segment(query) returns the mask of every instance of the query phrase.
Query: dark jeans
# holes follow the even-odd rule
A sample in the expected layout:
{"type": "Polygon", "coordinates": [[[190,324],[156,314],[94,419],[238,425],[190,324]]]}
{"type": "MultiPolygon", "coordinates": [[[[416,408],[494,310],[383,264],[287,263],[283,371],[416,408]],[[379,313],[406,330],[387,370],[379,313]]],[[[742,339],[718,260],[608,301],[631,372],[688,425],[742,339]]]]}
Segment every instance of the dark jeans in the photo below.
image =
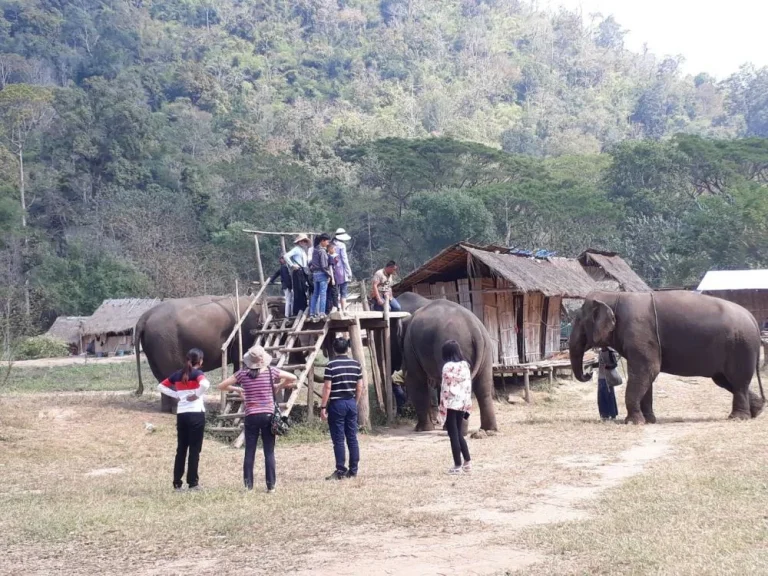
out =
{"type": "MultiPolygon", "coordinates": [[[[402,309],[399,303],[396,298],[390,298],[390,311],[396,312],[400,312],[402,309]]],[[[373,310],[378,311],[383,311],[383,305],[379,305],[375,300],[372,300],[373,310]]]]}
{"type": "Polygon", "coordinates": [[[326,315],[329,315],[334,306],[338,310],[340,309],[339,300],[339,288],[337,285],[329,283],[327,289],[326,304],[325,311],[326,315]]]}
{"type": "Polygon", "coordinates": [[[462,436],[461,431],[464,412],[448,409],[446,420],[446,427],[450,440],[452,453],[455,466],[462,466],[462,455],[465,463],[470,461],[470,456],[467,444],[465,438],[462,436]]]}
{"type": "Polygon", "coordinates": [[[616,398],[614,389],[608,385],[606,379],[598,379],[598,392],[597,392],[598,408],[601,419],[612,419],[618,417],[618,411],[616,398]]]}
{"type": "Polygon", "coordinates": [[[275,455],[275,437],[272,433],[271,429],[272,413],[267,414],[255,414],[246,416],[244,420],[245,446],[245,452],[243,468],[244,484],[247,489],[253,489],[253,476],[255,455],[259,436],[261,434],[265,461],[265,472],[267,489],[275,488],[276,478],[275,455]]]}
{"type": "Polygon", "coordinates": [[[404,386],[397,385],[393,385],[393,393],[395,397],[397,410],[397,415],[402,415],[403,406],[404,406],[407,400],[407,395],[404,386]]]}
{"type": "Polygon", "coordinates": [[[177,450],[175,459],[173,485],[175,489],[182,487],[182,480],[185,469],[185,463],[188,454],[187,483],[190,488],[197,486],[199,481],[198,472],[199,457],[203,444],[205,424],[205,412],[190,412],[188,413],[177,414],[177,450]]]}
{"type": "Polygon", "coordinates": [[[298,315],[307,308],[307,291],[308,285],[306,273],[301,269],[292,271],[293,303],[292,311],[293,315],[298,315]]]}
{"type": "Polygon", "coordinates": [[[358,412],[356,402],[354,398],[339,400],[333,400],[328,403],[328,424],[333,443],[336,465],[336,470],[343,473],[347,472],[345,446],[345,438],[349,453],[349,466],[348,470],[351,475],[356,475],[358,471],[359,449],[357,437],[358,423],[358,412]]]}

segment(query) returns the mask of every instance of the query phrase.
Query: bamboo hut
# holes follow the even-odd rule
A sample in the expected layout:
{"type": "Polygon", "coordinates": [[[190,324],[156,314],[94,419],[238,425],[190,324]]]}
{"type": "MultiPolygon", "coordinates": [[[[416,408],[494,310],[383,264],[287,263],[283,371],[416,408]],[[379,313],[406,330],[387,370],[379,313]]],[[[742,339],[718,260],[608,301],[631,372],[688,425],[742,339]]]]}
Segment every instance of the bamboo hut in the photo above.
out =
{"type": "Polygon", "coordinates": [[[82,339],[86,351],[93,354],[111,356],[133,351],[133,334],[136,323],[142,314],[160,302],[158,299],[110,299],[103,302],[90,318],[86,319],[82,327],[82,339]]]}
{"type": "Polygon", "coordinates": [[[595,282],[598,290],[611,291],[638,292],[648,292],[653,291],[631,268],[617,253],[593,249],[588,249],[576,258],[578,262],[595,282]]]}
{"type": "MultiPolygon", "coordinates": [[[[443,298],[456,302],[470,310],[483,322],[492,338],[495,370],[496,374],[513,373],[520,369],[542,364],[559,353],[561,346],[561,317],[564,300],[583,299],[593,290],[608,289],[608,285],[601,286],[579,260],[559,257],[535,258],[511,253],[508,249],[497,246],[478,246],[463,242],[448,247],[404,278],[394,287],[395,295],[411,291],[430,299],[443,298]]],[[[613,283],[614,289],[621,290],[647,287],[620,257],[612,253],[604,263],[610,263],[611,268],[602,268],[604,277],[618,275],[622,280],[613,283]]]]}
{"type": "Polygon", "coordinates": [[[73,316],[59,316],[46,333],[48,337],[65,342],[69,346],[70,354],[76,355],[82,352],[81,339],[81,332],[82,326],[87,317],[73,316]]]}

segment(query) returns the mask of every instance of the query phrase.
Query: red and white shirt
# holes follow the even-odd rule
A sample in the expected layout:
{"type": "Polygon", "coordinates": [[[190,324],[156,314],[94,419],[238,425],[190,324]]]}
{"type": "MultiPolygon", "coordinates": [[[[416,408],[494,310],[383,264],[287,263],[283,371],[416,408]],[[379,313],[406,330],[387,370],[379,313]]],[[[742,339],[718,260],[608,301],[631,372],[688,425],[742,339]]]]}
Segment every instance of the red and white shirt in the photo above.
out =
{"type": "Polygon", "coordinates": [[[205,412],[204,400],[204,396],[211,384],[206,377],[204,372],[198,369],[193,369],[189,374],[185,382],[183,378],[183,370],[178,370],[161,382],[158,386],[159,392],[168,396],[178,399],[177,414],[192,412],[205,412]],[[196,400],[187,400],[192,396],[196,396],[196,400]]]}

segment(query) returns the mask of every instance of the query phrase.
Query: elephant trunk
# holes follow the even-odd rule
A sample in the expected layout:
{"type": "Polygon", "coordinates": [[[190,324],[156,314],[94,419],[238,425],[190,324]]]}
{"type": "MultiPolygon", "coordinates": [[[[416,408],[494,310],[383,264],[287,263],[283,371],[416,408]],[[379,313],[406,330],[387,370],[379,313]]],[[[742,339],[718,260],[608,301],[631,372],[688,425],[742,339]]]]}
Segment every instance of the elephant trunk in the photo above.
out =
{"type": "Polygon", "coordinates": [[[583,366],[583,358],[586,348],[586,344],[584,336],[579,332],[577,332],[578,328],[575,328],[571,335],[569,342],[569,356],[573,375],[579,382],[587,382],[591,380],[593,374],[584,375],[583,366]]]}

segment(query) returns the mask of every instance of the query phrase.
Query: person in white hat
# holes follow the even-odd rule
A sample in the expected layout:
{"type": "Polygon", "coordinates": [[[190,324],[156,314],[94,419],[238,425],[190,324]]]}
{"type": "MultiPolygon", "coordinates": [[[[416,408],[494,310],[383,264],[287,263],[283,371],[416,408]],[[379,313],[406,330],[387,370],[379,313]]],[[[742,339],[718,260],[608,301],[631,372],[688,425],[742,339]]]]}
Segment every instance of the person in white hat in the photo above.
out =
{"type": "Polygon", "coordinates": [[[344,228],[339,228],[335,231],[332,243],[334,244],[336,253],[338,256],[338,263],[334,268],[335,281],[339,295],[340,311],[346,312],[346,300],[348,296],[348,285],[353,278],[349,262],[346,244],[344,244],[352,239],[346,232],[344,228]]]}
{"type": "Polygon", "coordinates": [[[293,305],[291,311],[293,315],[300,315],[307,307],[307,302],[309,250],[311,243],[309,237],[305,234],[298,234],[294,241],[294,247],[283,256],[286,263],[291,269],[292,277],[292,289],[293,305]]]}
{"type": "Polygon", "coordinates": [[[295,387],[297,378],[294,374],[270,367],[272,358],[261,346],[257,345],[250,348],[243,358],[244,367],[218,385],[219,390],[238,393],[243,397],[244,413],[245,451],[243,469],[244,486],[249,490],[253,490],[253,474],[255,455],[258,439],[261,434],[265,461],[265,471],[267,492],[274,492],[276,480],[275,459],[275,437],[272,432],[271,426],[275,403],[275,395],[283,389],[295,387]]]}

